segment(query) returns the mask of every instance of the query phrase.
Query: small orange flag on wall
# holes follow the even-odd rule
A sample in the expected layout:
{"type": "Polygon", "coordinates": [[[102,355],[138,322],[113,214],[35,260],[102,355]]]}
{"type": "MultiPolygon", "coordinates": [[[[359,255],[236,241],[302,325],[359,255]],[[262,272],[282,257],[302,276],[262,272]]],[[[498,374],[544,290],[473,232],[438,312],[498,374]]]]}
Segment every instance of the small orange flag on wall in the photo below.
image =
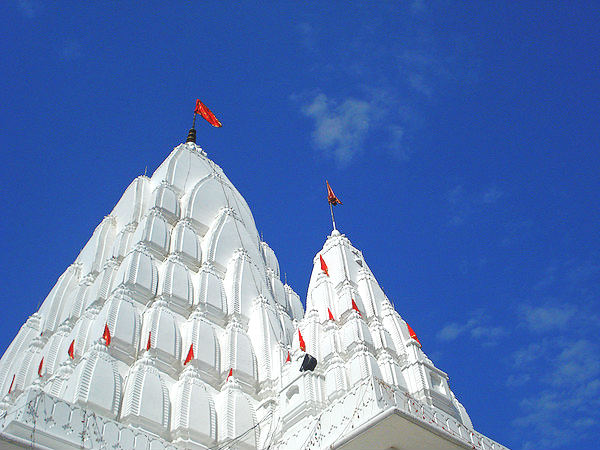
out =
{"type": "Polygon", "coordinates": [[[416,334],[412,328],[408,323],[407,324],[406,322],[410,337],[416,341],[420,346],[421,344],[416,334]]]}
{"type": "Polygon", "coordinates": [[[184,362],[184,365],[188,364],[194,357],[193,346],[193,342],[190,346],[188,353],[184,362]]]}
{"type": "Polygon", "coordinates": [[[73,340],[70,345],[68,350],[68,354],[71,359],[74,359],[74,340],[73,340]]]}
{"type": "Polygon", "coordinates": [[[320,260],[321,269],[329,278],[328,268],[322,256],[320,255],[319,254],[320,260]]]}
{"type": "Polygon", "coordinates": [[[306,350],[306,346],[304,340],[300,331],[299,329],[298,332],[299,337],[299,341],[300,351],[301,349],[304,353],[306,350]]]}
{"type": "Polygon", "coordinates": [[[110,331],[107,324],[105,324],[105,328],[104,331],[103,336],[102,336],[105,341],[107,347],[110,346],[111,340],[111,336],[110,331]]]}

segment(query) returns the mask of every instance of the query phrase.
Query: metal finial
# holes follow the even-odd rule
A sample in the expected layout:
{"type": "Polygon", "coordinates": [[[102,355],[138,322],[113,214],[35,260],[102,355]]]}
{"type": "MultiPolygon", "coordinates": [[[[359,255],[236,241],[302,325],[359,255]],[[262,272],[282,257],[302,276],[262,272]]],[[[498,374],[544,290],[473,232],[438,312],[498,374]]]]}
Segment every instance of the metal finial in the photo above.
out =
{"type": "Polygon", "coordinates": [[[195,128],[191,128],[189,131],[186,141],[186,143],[189,142],[196,143],[196,132],[195,128]]]}

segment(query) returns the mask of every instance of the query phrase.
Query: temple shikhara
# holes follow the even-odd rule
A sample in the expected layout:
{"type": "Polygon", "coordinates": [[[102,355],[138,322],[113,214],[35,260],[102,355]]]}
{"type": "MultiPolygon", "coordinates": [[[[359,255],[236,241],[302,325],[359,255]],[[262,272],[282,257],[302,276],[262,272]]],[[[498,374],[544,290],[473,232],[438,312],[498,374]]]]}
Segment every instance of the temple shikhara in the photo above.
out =
{"type": "Polygon", "coordinates": [[[195,142],[195,135],[175,148],[151,177],[140,176],[132,182],[112,211],[101,221],[73,264],[67,268],[40,307],[23,325],[0,361],[0,448],[173,450],[180,449],[506,449],[474,430],[470,417],[450,388],[447,374],[435,366],[424,352],[416,334],[385,296],[361,251],[335,228],[321,249],[316,249],[304,308],[300,296],[281,280],[280,266],[274,251],[260,238],[248,204],[220,169],[195,142]]]}

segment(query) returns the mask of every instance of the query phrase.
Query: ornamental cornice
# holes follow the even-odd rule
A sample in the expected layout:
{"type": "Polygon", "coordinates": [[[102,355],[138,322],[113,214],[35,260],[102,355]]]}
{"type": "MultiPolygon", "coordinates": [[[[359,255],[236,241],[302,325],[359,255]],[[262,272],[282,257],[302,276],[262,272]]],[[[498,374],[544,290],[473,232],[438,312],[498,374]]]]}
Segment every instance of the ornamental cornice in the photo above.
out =
{"type": "Polygon", "coordinates": [[[372,275],[371,271],[364,267],[363,267],[358,270],[357,275],[357,281],[361,281],[365,279],[377,283],[377,281],[373,274],[372,275]]]}
{"type": "Polygon", "coordinates": [[[107,259],[103,265],[101,270],[112,269],[117,268],[120,264],[117,257],[116,259],[114,256],[108,259],[107,259]]]}
{"type": "Polygon", "coordinates": [[[166,261],[169,262],[179,265],[187,269],[187,264],[186,266],[179,252],[174,252],[176,253],[170,253],[168,256],[166,261]]]}
{"type": "Polygon", "coordinates": [[[197,308],[193,310],[188,319],[188,322],[199,321],[200,321],[211,324],[213,323],[206,317],[206,311],[197,308]]]}
{"type": "Polygon", "coordinates": [[[28,317],[28,318],[25,323],[25,324],[28,328],[32,328],[36,330],[39,330],[40,328],[42,317],[40,313],[37,312],[28,317]]]}
{"type": "Polygon", "coordinates": [[[345,277],[336,287],[335,285],[336,294],[339,296],[346,291],[352,296],[356,295],[357,293],[357,287],[355,283],[350,280],[346,278],[345,277]]]}
{"type": "Polygon", "coordinates": [[[45,337],[42,335],[37,335],[31,342],[29,346],[30,349],[42,349],[46,341],[45,337]]]}
{"type": "Polygon", "coordinates": [[[169,190],[176,194],[176,195],[179,200],[180,196],[179,194],[173,185],[166,180],[163,179],[159,184],[154,190],[155,191],[159,189],[160,188],[168,189],[169,190]]]}
{"type": "Polygon", "coordinates": [[[168,222],[168,219],[164,213],[161,207],[155,205],[150,208],[144,218],[148,218],[151,216],[157,217],[164,221],[164,222],[168,222]]]}
{"type": "Polygon", "coordinates": [[[253,307],[260,307],[263,309],[269,309],[273,312],[276,312],[276,310],[272,308],[272,306],[268,300],[268,298],[262,294],[260,294],[254,298],[252,304],[253,302],[253,307]]]}
{"type": "Polygon", "coordinates": [[[72,324],[70,320],[64,320],[57,329],[56,334],[59,335],[65,336],[69,334],[72,329],[72,324]]]}
{"type": "Polygon", "coordinates": [[[189,384],[200,386],[206,388],[205,384],[202,380],[198,371],[193,364],[189,364],[183,369],[179,376],[179,381],[189,384]]]}
{"type": "Polygon", "coordinates": [[[236,315],[232,315],[229,320],[226,326],[226,331],[229,332],[238,331],[243,333],[244,329],[241,322],[237,316],[236,315]]]}
{"type": "Polygon", "coordinates": [[[205,273],[210,274],[216,277],[222,281],[223,277],[221,273],[217,269],[215,265],[212,261],[204,261],[201,265],[199,272],[199,274],[205,273]]]}
{"type": "Polygon", "coordinates": [[[185,217],[179,220],[178,220],[174,227],[182,227],[187,228],[194,232],[195,234],[194,226],[193,226],[191,218],[187,217],[185,217]]]}
{"type": "Polygon", "coordinates": [[[101,223],[108,222],[112,225],[116,225],[117,224],[117,220],[115,216],[111,214],[107,214],[103,219],[101,223]]]}
{"type": "Polygon", "coordinates": [[[310,322],[317,322],[318,324],[319,318],[319,314],[317,308],[313,308],[306,312],[306,313],[303,319],[302,320],[306,325],[310,322]]]}
{"type": "Polygon", "coordinates": [[[129,223],[123,227],[123,230],[131,233],[135,232],[136,229],[138,225],[138,221],[134,221],[129,223]]]}
{"type": "Polygon", "coordinates": [[[140,358],[135,362],[133,367],[133,371],[137,371],[154,374],[160,377],[160,371],[156,368],[156,364],[154,358],[153,351],[151,351],[155,349],[151,349],[151,350],[144,353],[141,358],[140,358]]]}
{"type": "Polygon", "coordinates": [[[246,249],[240,247],[240,248],[235,249],[233,252],[232,259],[241,259],[246,260],[250,262],[252,262],[252,260],[249,253],[246,249]]]}

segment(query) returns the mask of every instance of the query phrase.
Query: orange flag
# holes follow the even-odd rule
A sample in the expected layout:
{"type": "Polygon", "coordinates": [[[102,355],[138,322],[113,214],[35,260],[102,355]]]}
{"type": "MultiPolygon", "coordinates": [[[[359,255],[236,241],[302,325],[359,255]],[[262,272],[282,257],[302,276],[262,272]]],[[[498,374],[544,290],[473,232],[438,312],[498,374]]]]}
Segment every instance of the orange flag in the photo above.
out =
{"type": "Polygon", "coordinates": [[[319,254],[320,260],[321,269],[329,278],[328,268],[322,256],[320,255],[319,254]]]}
{"type": "Polygon", "coordinates": [[[229,380],[230,376],[231,378],[233,374],[233,370],[231,367],[228,375],[226,379],[226,381],[229,380]]]}
{"type": "Polygon", "coordinates": [[[305,352],[306,350],[306,348],[304,340],[301,334],[300,330],[298,330],[299,339],[299,343],[301,351],[305,352]]]}
{"type": "Polygon", "coordinates": [[[191,361],[194,357],[193,346],[193,342],[190,346],[188,353],[185,360],[184,365],[185,365],[191,361]]]}
{"type": "Polygon", "coordinates": [[[147,343],[146,350],[149,350],[151,347],[151,332],[150,330],[147,343]]]}
{"type": "Polygon", "coordinates": [[[408,323],[407,324],[406,322],[410,337],[416,341],[420,346],[421,344],[416,334],[412,328],[408,323]]]}
{"type": "Polygon", "coordinates": [[[222,127],[221,123],[209,109],[197,98],[195,109],[195,113],[199,114],[212,125],[215,127],[222,127]]]}
{"type": "Polygon", "coordinates": [[[329,320],[332,320],[333,322],[334,319],[333,315],[330,309],[328,307],[328,312],[329,320]]]}
{"type": "Polygon", "coordinates": [[[352,309],[356,310],[362,318],[362,315],[355,302],[353,298],[351,299],[352,303],[352,309]]]}
{"type": "Polygon", "coordinates": [[[41,361],[40,361],[38,369],[38,373],[39,377],[40,377],[44,376],[42,374],[44,358],[42,357],[41,361]]]}
{"type": "Polygon", "coordinates": [[[327,191],[327,195],[328,203],[333,206],[340,205],[342,205],[342,202],[337,198],[327,180],[326,181],[327,191]]]}
{"type": "Polygon", "coordinates": [[[109,329],[107,324],[105,324],[105,328],[104,331],[103,336],[102,336],[105,341],[107,347],[110,346],[111,338],[110,330],[109,329]]]}
{"type": "Polygon", "coordinates": [[[9,388],[8,393],[9,395],[12,391],[12,390],[14,383],[15,379],[15,375],[14,374],[9,388]]]}
{"type": "Polygon", "coordinates": [[[73,340],[69,347],[68,352],[69,357],[72,359],[74,359],[74,340],[73,340]]]}

